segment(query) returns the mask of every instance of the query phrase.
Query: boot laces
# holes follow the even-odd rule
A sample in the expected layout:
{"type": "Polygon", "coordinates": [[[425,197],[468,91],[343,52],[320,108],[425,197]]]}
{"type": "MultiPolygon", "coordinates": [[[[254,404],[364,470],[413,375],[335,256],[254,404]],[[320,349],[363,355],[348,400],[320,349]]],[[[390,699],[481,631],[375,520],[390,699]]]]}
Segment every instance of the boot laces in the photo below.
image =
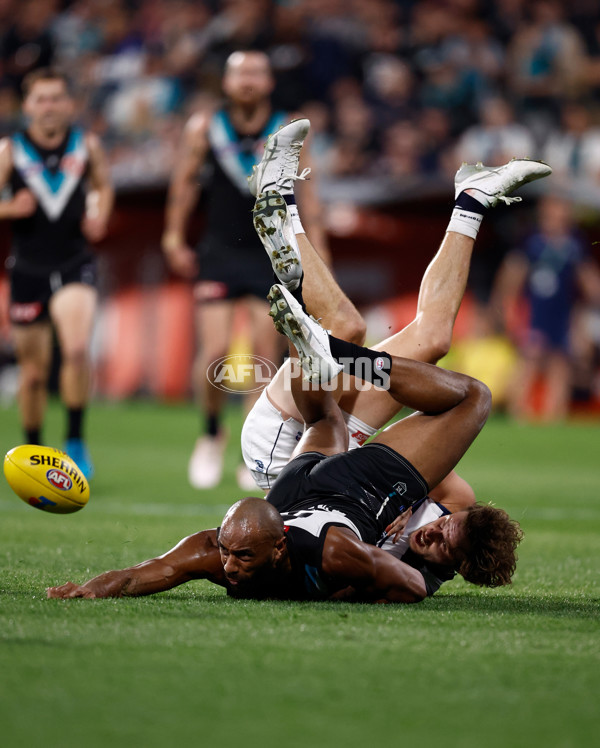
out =
{"type": "Polygon", "coordinates": [[[305,181],[311,172],[311,168],[309,167],[304,168],[301,173],[297,173],[300,151],[303,144],[301,141],[293,141],[290,145],[289,149],[285,152],[283,157],[284,165],[281,176],[283,180],[289,180],[296,181],[298,180],[305,181]]]}
{"type": "Polygon", "coordinates": [[[509,197],[505,195],[499,195],[496,200],[504,202],[506,205],[510,205],[512,203],[520,202],[522,201],[522,197],[518,196],[513,197],[509,197]]]}

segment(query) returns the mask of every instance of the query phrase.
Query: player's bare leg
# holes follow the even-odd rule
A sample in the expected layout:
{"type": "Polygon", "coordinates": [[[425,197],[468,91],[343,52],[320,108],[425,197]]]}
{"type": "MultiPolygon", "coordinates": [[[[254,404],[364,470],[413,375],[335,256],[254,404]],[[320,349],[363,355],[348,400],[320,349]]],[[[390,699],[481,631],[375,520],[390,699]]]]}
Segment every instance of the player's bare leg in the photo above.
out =
{"type": "Polygon", "coordinates": [[[12,331],[19,368],[19,391],[18,400],[25,441],[29,443],[36,443],[41,441],[41,431],[46,407],[47,395],[47,383],[51,359],[52,345],[52,331],[49,322],[39,322],[28,325],[14,325],[12,331]]]}
{"type": "Polygon", "coordinates": [[[49,307],[51,317],[55,327],[62,357],[62,364],[60,376],[61,395],[66,408],[84,408],[89,398],[91,379],[90,345],[97,303],[97,292],[95,288],[82,284],[71,284],[64,287],[52,296],[49,307]]]}
{"type": "MultiPolygon", "coordinates": [[[[416,315],[413,323],[373,348],[395,355],[434,364],[449,351],[454,324],[466,287],[474,244],[485,211],[500,202],[510,203],[521,199],[506,197],[524,183],[550,175],[551,169],[543,163],[523,159],[512,161],[502,167],[492,169],[479,164],[474,166],[464,165],[457,172],[455,180],[457,202],[447,231],[438,252],[428,267],[421,284],[416,315]]],[[[374,428],[380,428],[398,412],[398,401],[386,392],[377,389],[351,387],[339,400],[341,409],[374,428]]]]}
{"type": "MultiPolygon", "coordinates": [[[[276,258],[272,261],[275,272],[282,278],[288,278],[287,286],[296,290],[301,282],[301,294],[307,310],[320,319],[322,326],[333,331],[337,336],[359,343],[364,341],[366,330],[364,321],[355,307],[338,285],[329,269],[310,242],[303,230],[299,218],[295,218],[293,226],[288,214],[286,205],[276,192],[269,192],[263,201],[257,201],[257,205],[264,205],[268,200],[281,202],[281,208],[277,211],[270,210],[267,217],[264,210],[255,210],[255,224],[260,238],[271,256],[280,244],[287,244],[288,249],[287,256],[292,258],[293,265],[290,272],[281,272],[276,258]],[[279,240],[275,242],[269,238],[274,235],[279,240]]],[[[290,417],[301,420],[289,387],[290,371],[294,361],[291,357],[284,363],[268,386],[266,395],[285,418],[290,417]]]]}
{"type": "MultiPolygon", "coordinates": [[[[339,287],[328,268],[307,238],[295,204],[294,183],[307,179],[311,168],[299,169],[302,146],[308,134],[310,123],[305,118],[289,123],[271,136],[265,146],[265,154],[249,180],[250,190],[257,198],[253,214],[254,226],[272,264],[274,272],[280,281],[288,290],[301,292],[306,308],[321,319],[323,325],[341,337],[360,343],[364,340],[365,330],[364,321],[354,306],[339,287]]],[[[267,396],[285,417],[300,418],[291,393],[284,383],[289,382],[291,362],[287,361],[267,388],[267,396]]]]}
{"type": "MultiPolygon", "coordinates": [[[[364,340],[366,329],[364,320],[356,308],[340,288],[329,269],[311,244],[305,233],[296,235],[304,269],[303,296],[307,310],[312,315],[319,318],[323,327],[332,331],[336,336],[361,344],[364,340]]],[[[301,422],[301,416],[297,409],[289,385],[291,368],[294,362],[291,357],[282,366],[267,387],[267,397],[278,408],[285,418],[291,417],[301,422]]]]}
{"type": "Polygon", "coordinates": [[[201,303],[197,308],[195,316],[198,352],[194,363],[193,372],[195,394],[203,416],[206,422],[206,433],[198,438],[188,464],[188,478],[191,485],[199,489],[214,487],[221,481],[227,437],[220,420],[227,394],[207,378],[212,371],[211,364],[229,353],[234,315],[234,302],[229,300],[201,303]]]}
{"type": "Polygon", "coordinates": [[[549,422],[565,419],[568,414],[570,387],[570,366],[567,358],[562,352],[545,350],[537,346],[530,346],[520,360],[509,387],[508,398],[508,412],[515,420],[524,422],[538,420],[549,422]],[[533,397],[534,384],[544,374],[545,386],[544,398],[539,413],[536,413],[533,397]]]}
{"type": "Polygon", "coordinates": [[[531,399],[531,393],[533,385],[543,369],[544,361],[543,350],[537,346],[529,349],[518,362],[513,375],[509,383],[507,394],[507,411],[516,421],[527,421],[533,419],[534,411],[531,399]]]}
{"type": "Polygon", "coordinates": [[[546,422],[553,422],[563,420],[568,416],[571,385],[571,369],[568,357],[560,351],[554,351],[550,354],[546,371],[546,395],[544,407],[542,411],[542,419],[546,422]]]}
{"type": "MultiPolygon", "coordinates": [[[[275,364],[280,360],[284,350],[280,336],[278,336],[268,315],[269,307],[267,301],[254,297],[247,297],[244,301],[249,313],[249,332],[252,354],[266,359],[275,364]]],[[[261,392],[251,392],[246,395],[245,402],[248,412],[261,392]]]]}
{"type": "Polygon", "coordinates": [[[362,317],[354,305],[342,290],[333,276],[330,270],[310,242],[306,234],[296,234],[305,275],[303,283],[303,296],[306,307],[309,313],[319,317],[324,327],[331,330],[339,337],[360,344],[364,342],[366,334],[366,326],[362,317]]]}
{"type": "Polygon", "coordinates": [[[85,284],[75,283],[64,286],[52,296],[49,306],[50,315],[55,328],[61,352],[60,389],[62,400],[67,409],[68,417],[68,428],[65,449],[78,465],[88,479],[93,475],[93,466],[83,438],[83,416],[90,397],[91,375],[90,344],[92,335],[97,304],[97,290],[93,287],[85,284]]]}
{"type": "MultiPolygon", "coordinates": [[[[373,346],[374,350],[386,351],[393,355],[434,364],[447,353],[450,348],[454,324],[466,287],[475,239],[448,230],[438,251],[425,272],[420,287],[416,314],[414,320],[402,330],[373,346]]],[[[353,413],[357,418],[378,429],[398,413],[398,402],[385,391],[373,388],[359,389],[353,388],[340,397],[340,406],[344,411],[353,413]]]]}
{"type": "MultiPolygon", "coordinates": [[[[306,236],[298,214],[286,202],[283,195],[273,190],[269,190],[258,198],[253,211],[254,224],[259,238],[266,250],[277,278],[289,291],[301,296],[307,309],[317,311],[324,325],[330,328],[334,325],[340,336],[361,343],[366,332],[364,322],[354,306],[340,288],[326,265],[306,236]]],[[[290,188],[286,194],[287,199],[292,199],[293,192],[290,188]]]]}

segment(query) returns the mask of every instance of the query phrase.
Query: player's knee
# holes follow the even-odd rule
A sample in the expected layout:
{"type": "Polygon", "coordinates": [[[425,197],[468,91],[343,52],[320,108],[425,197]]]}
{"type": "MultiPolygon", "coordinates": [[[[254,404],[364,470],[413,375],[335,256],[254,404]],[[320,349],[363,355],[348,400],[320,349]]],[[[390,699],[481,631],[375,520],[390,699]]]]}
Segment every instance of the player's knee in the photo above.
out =
{"type": "Polygon", "coordinates": [[[419,360],[429,363],[435,364],[449,352],[452,343],[453,325],[443,318],[437,318],[432,315],[421,312],[416,316],[416,336],[419,347],[419,360]]]}
{"type": "Polygon", "coordinates": [[[353,306],[348,305],[341,310],[335,327],[336,331],[334,334],[341,339],[360,345],[364,343],[366,336],[366,323],[362,317],[353,306]]]}
{"type": "Polygon", "coordinates": [[[449,352],[451,345],[451,336],[447,336],[439,335],[431,342],[430,359],[436,362],[445,357],[449,352]]]}
{"type": "Polygon", "coordinates": [[[27,364],[21,366],[20,385],[23,390],[31,392],[38,390],[45,389],[48,377],[48,373],[47,368],[40,364],[27,364]]]}
{"type": "Polygon", "coordinates": [[[452,340],[452,330],[446,330],[442,325],[433,329],[428,330],[424,345],[426,350],[424,360],[431,363],[435,363],[447,355],[450,349],[452,340]]]}
{"type": "Polygon", "coordinates": [[[489,387],[479,380],[471,379],[469,389],[469,393],[474,403],[476,404],[477,410],[483,420],[486,420],[491,410],[492,402],[492,395],[489,387]]]}
{"type": "Polygon", "coordinates": [[[358,314],[353,326],[353,334],[350,342],[354,342],[360,345],[363,345],[365,341],[367,332],[367,327],[365,322],[363,318],[358,314]]]}
{"type": "Polygon", "coordinates": [[[277,337],[269,337],[258,340],[254,340],[252,348],[254,356],[260,356],[272,360],[276,359],[280,350],[280,342],[277,337]]]}
{"type": "Polygon", "coordinates": [[[200,371],[205,372],[216,370],[218,368],[210,365],[226,357],[228,352],[228,346],[217,346],[208,346],[202,349],[201,350],[196,360],[195,365],[200,371]]]}
{"type": "Polygon", "coordinates": [[[70,346],[65,350],[61,352],[63,363],[63,365],[67,365],[76,368],[83,368],[87,366],[89,358],[89,354],[87,344],[83,343],[79,344],[75,344],[70,346]]]}

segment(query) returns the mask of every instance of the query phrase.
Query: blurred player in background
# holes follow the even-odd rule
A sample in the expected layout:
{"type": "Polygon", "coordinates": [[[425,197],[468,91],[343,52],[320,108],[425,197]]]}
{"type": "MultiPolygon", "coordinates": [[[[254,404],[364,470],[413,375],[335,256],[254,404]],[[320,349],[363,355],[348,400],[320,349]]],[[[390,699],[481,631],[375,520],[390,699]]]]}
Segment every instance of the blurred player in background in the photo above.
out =
{"type": "Polygon", "coordinates": [[[541,411],[542,419],[548,421],[560,420],[568,415],[571,391],[572,357],[571,337],[574,309],[580,293],[588,303],[600,308],[600,272],[587,251],[582,237],[574,228],[572,206],[567,200],[549,194],[539,201],[537,230],[525,240],[523,246],[509,253],[500,268],[492,296],[492,308],[497,312],[514,313],[518,301],[524,292],[529,302],[529,320],[519,343],[521,357],[514,380],[510,386],[508,406],[512,415],[520,420],[533,417],[532,388],[537,378],[544,375],[546,382],[545,396],[541,411]]]}
{"type": "MultiPolygon", "coordinates": [[[[278,355],[277,338],[267,314],[268,308],[265,297],[272,282],[272,271],[249,220],[254,201],[247,182],[254,164],[261,158],[265,139],[290,119],[286,113],[274,111],[270,99],[274,81],[268,57],[262,51],[232,53],[228,59],[223,79],[226,104],[211,116],[203,113],[192,116],[185,129],[183,144],[176,163],[170,185],[162,245],[170,268],[177,274],[195,281],[196,319],[198,354],[195,366],[195,387],[205,421],[189,462],[188,476],[191,486],[208,489],[221,481],[227,437],[222,426],[222,412],[226,395],[206,378],[210,363],[228,354],[231,343],[235,302],[242,298],[249,313],[253,353],[273,361],[278,355]],[[207,194],[205,230],[196,252],[188,246],[186,235],[189,220],[200,193],[200,178],[202,170],[211,171],[207,194]]],[[[324,245],[324,235],[319,223],[319,209],[311,187],[308,183],[301,196],[311,239],[319,251],[324,245]]],[[[252,481],[244,465],[238,467],[238,481],[243,488],[252,487],[252,481]]],[[[292,162],[287,170],[297,178],[299,149],[290,148],[292,162]]]]}
{"type": "Polygon", "coordinates": [[[0,202],[0,218],[12,222],[13,247],[8,262],[11,289],[10,312],[17,358],[20,368],[20,388],[19,401],[25,441],[29,443],[41,443],[54,327],[61,353],[60,394],[69,414],[65,449],[89,478],[93,472],[93,465],[83,439],[83,420],[90,389],[89,347],[97,301],[95,261],[87,243],[104,239],[114,199],[104,154],[97,137],[72,125],[74,106],[65,75],[50,69],[40,69],[29,74],[23,81],[23,111],[29,121],[26,129],[0,142],[0,190],[8,186],[13,196],[0,202]]]}

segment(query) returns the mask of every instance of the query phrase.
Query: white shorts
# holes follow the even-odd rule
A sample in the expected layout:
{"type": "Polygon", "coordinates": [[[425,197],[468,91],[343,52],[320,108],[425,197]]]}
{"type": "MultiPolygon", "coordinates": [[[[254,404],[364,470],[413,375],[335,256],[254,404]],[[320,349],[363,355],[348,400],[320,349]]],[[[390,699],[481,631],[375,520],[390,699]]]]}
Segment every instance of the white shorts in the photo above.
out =
{"type": "MultiPolygon", "coordinates": [[[[294,450],[304,431],[304,424],[293,418],[283,419],[282,414],[269,400],[265,388],[259,398],[246,418],[242,429],[241,444],[243,458],[255,481],[262,490],[268,491],[283,468],[289,461],[294,450]]],[[[378,431],[352,415],[342,411],[349,433],[349,450],[362,446],[369,437],[378,431]]]]}

